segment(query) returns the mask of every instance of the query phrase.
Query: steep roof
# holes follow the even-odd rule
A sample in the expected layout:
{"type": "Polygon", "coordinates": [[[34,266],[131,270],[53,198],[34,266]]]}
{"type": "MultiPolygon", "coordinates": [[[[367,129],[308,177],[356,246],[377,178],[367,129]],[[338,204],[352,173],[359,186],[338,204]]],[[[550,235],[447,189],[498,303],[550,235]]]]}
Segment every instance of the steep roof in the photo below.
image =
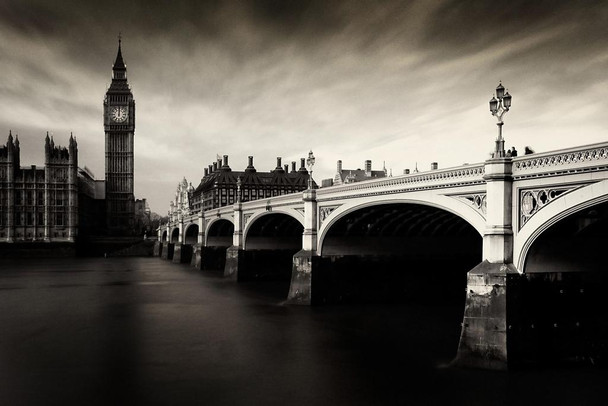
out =
{"type": "Polygon", "coordinates": [[[119,37],[119,45],[117,55],[113,66],[113,70],[126,70],[126,66],[123,60],[122,54],[121,51],[121,40],[119,37]]]}
{"type": "Polygon", "coordinates": [[[381,178],[386,176],[385,170],[372,170],[369,177],[366,175],[366,171],[361,169],[351,170],[347,169],[343,169],[336,174],[340,176],[341,181],[345,183],[350,182],[358,182],[375,178],[381,178]]]}

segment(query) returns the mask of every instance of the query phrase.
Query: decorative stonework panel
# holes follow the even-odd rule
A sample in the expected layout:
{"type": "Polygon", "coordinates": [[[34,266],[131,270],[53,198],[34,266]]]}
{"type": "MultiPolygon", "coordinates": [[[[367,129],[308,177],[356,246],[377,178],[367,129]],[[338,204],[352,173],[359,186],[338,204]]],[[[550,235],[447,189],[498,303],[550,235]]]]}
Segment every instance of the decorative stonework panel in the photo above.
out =
{"type": "Polygon", "coordinates": [[[569,185],[567,186],[551,187],[539,189],[535,189],[521,190],[519,194],[519,210],[520,218],[519,229],[521,229],[531,217],[552,201],[573,190],[579,187],[581,185],[569,185]]]}
{"type": "Polygon", "coordinates": [[[244,214],[243,217],[243,228],[245,227],[249,219],[252,215],[253,214],[244,214]]]}
{"type": "Polygon", "coordinates": [[[322,224],[327,217],[339,206],[325,206],[319,208],[319,224],[322,224]]]}
{"type": "Polygon", "coordinates": [[[486,198],[486,193],[480,193],[476,194],[472,194],[456,196],[451,196],[456,198],[466,203],[472,207],[477,211],[485,218],[486,216],[487,205],[486,198]]]}

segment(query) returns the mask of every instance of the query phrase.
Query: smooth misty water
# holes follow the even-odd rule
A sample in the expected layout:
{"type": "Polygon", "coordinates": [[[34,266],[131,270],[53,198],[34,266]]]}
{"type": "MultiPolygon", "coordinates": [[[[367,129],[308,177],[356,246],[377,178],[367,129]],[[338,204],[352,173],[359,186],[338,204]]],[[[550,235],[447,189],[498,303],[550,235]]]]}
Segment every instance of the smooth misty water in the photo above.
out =
{"type": "Polygon", "coordinates": [[[608,370],[585,367],[525,370],[507,373],[458,369],[445,366],[456,353],[462,309],[457,307],[409,305],[361,305],[310,307],[287,306],[282,303],[285,286],[272,283],[239,284],[223,279],[219,273],[196,271],[186,265],[177,265],[155,258],[0,260],[0,405],[136,404],[265,405],[320,405],[453,404],[488,405],[545,403],[550,404],[606,404],[608,370]]]}

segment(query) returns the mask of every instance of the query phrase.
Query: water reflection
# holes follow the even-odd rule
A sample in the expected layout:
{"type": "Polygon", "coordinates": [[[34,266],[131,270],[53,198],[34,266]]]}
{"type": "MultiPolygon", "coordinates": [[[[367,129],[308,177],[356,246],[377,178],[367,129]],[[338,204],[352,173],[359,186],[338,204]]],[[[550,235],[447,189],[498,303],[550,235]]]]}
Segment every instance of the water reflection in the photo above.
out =
{"type": "Polygon", "coordinates": [[[542,369],[504,373],[446,368],[455,353],[462,311],[461,307],[405,304],[298,307],[282,305],[286,284],[273,282],[237,284],[222,278],[220,273],[195,271],[185,265],[176,265],[156,258],[2,261],[0,284],[0,404],[147,404],[194,404],[217,405],[254,404],[339,405],[402,404],[523,404],[541,400],[561,404],[594,404],[606,381],[606,370],[581,368],[542,369]]]}

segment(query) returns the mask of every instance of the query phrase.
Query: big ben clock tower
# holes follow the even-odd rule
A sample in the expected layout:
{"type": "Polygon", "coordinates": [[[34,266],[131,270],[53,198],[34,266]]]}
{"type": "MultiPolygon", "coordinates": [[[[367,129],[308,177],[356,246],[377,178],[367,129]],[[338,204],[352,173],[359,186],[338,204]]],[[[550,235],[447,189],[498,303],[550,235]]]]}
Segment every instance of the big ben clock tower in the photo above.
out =
{"type": "Polygon", "coordinates": [[[104,101],[105,159],[106,221],[108,233],[112,235],[130,235],[134,230],[134,140],[135,118],[135,104],[132,93],[127,81],[126,68],[121,52],[121,40],[119,36],[118,52],[113,67],[112,82],[106,93],[104,101]]]}

